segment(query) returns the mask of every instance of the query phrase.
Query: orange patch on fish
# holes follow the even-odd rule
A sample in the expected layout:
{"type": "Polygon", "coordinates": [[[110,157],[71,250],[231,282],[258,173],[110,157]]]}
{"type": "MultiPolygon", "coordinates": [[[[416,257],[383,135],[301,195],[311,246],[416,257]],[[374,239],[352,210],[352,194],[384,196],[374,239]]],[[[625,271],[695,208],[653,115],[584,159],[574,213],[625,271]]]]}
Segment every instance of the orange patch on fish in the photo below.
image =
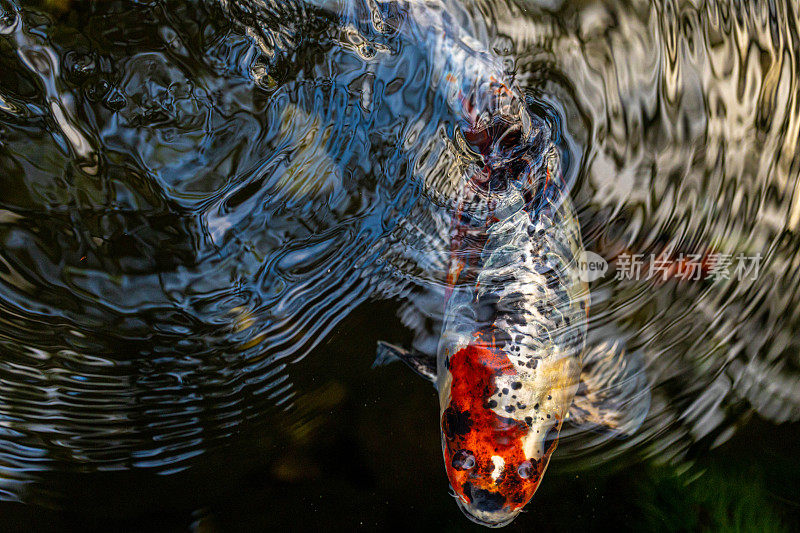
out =
{"type": "Polygon", "coordinates": [[[516,370],[506,355],[492,345],[477,340],[452,356],[449,363],[452,380],[449,404],[442,417],[445,463],[451,485],[462,500],[467,503],[476,490],[483,490],[502,496],[503,504],[513,511],[525,505],[535,493],[547,462],[545,457],[539,461],[529,461],[523,452],[523,440],[530,428],[523,422],[500,416],[488,406],[488,401],[497,391],[495,380],[499,375],[516,375],[516,370]],[[475,458],[472,468],[464,468],[459,459],[469,455],[475,458]],[[497,466],[500,462],[498,457],[502,459],[502,472],[497,466]]]}

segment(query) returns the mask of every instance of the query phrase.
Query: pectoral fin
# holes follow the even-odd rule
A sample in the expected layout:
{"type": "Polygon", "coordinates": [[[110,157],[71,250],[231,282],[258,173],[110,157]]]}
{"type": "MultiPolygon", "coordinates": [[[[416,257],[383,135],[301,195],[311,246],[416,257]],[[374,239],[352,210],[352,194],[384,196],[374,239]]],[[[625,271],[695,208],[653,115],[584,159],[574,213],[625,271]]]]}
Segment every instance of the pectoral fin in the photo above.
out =
{"type": "Polygon", "coordinates": [[[407,350],[385,342],[381,341],[378,344],[376,359],[372,367],[382,366],[390,363],[398,359],[402,361],[419,375],[434,383],[436,382],[436,358],[419,352],[407,350]]]}
{"type": "Polygon", "coordinates": [[[579,388],[569,412],[568,420],[580,429],[588,429],[610,433],[610,436],[623,437],[632,436],[648,415],[650,403],[650,393],[643,356],[640,352],[626,352],[619,341],[612,342],[604,341],[590,348],[584,356],[583,366],[579,388]]]}

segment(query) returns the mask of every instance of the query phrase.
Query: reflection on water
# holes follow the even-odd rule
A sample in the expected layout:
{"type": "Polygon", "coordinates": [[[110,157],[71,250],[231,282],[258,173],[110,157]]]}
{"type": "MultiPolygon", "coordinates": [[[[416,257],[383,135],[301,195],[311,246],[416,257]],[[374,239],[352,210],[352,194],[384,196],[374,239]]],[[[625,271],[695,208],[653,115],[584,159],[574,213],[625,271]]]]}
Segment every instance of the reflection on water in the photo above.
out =
{"type": "MultiPolygon", "coordinates": [[[[330,503],[310,502],[311,494],[327,494],[332,503],[353,484],[388,511],[363,515],[385,526],[393,498],[413,506],[411,478],[444,495],[434,502],[417,502],[422,516],[460,528],[440,464],[434,396],[399,367],[369,371],[377,339],[408,340],[392,303],[417,297],[416,282],[442,269],[443,231],[452,202],[453,169],[462,156],[453,139],[454,119],[433,87],[425,46],[383,33],[381,21],[398,13],[376,8],[370,24],[340,23],[329,11],[293,2],[0,2],[0,498],[60,506],[79,499],[81,478],[111,479],[109,492],[124,491],[132,476],[157,474],[202,485],[229,485],[251,467],[261,478],[244,484],[287,507],[318,506],[323,521],[336,510],[330,503]],[[270,486],[301,487],[281,499],[270,486]]],[[[535,107],[563,130],[562,161],[580,215],[585,246],[611,263],[610,271],[591,285],[590,342],[614,342],[646,358],[653,399],[648,419],[633,439],[608,441],[596,434],[566,434],[550,471],[570,472],[543,484],[542,505],[553,505],[557,495],[593,494],[584,504],[602,505],[594,487],[571,477],[625,464],[641,472],[683,464],[733,436],[756,413],[760,432],[778,431],[771,424],[800,420],[798,340],[800,198],[798,192],[797,9],[792,3],[480,0],[451,10],[473,36],[506,61],[535,107]],[[625,256],[760,256],[758,276],[616,279],[625,256]]],[[[682,490],[684,479],[629,489],[638,494],[682,490]]],[[[531,525],[554,514],[534,509],[518,523],[531,525]]],[[[206,487],[200,499],[226,500],[206,487]]],[[[200,512],[195,520],[210,525],[215,519],[200,512]]],[[[603,512],[578,512],[587,521],[603,512]]]]}

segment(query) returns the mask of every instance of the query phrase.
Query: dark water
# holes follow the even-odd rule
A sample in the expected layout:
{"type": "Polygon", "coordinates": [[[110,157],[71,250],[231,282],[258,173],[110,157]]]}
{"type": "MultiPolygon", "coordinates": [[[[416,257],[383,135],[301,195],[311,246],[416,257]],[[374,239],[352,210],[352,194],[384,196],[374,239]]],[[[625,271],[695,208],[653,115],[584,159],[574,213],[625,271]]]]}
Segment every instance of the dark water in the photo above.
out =
{"type": "MultiPolygon", "coordinates": [[[[425,44],[384,36],[379,15],[372,24],[343,24],[329,11],[293,3],[50,1],[42,3],[0,3],[0,513],[11,530],[97,529],[230,531],[274,527],[387,528],[425,523],[454,531],[471,527],[450,498],[441,460],[435,391],[403,367],[370,368],[378,339],[407,345],[412,337],[396,315],[415,283],[439,266],[441,247],[434,216],[447,208],[453,120],[429,79],[425,44]]],[[[585,246],[611,263],[611,272],[591,284],[590,336],[644,354],[653,398],[650,414],[637,435],[623,441],[578,431],[564,436],[540,491],[512,529],[791,531],[800,525],[796,458],[800,449],[800,362],[798,358],[798,189],[797,10],[793,3],[497,2],[449,6],[486,48],[505,61],[536,111],[560,134],[563,166],[581,222],[585,246]],[[760,257],[756,276],[615,280],[625,255],[659,256],[664,253],[760,257]]]]}

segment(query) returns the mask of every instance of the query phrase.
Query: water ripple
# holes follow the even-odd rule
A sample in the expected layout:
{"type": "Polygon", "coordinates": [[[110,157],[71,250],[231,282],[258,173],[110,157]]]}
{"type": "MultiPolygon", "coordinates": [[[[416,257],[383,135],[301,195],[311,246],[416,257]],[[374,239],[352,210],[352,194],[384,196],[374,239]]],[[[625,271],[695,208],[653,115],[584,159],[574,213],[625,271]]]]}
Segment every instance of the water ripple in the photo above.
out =
{"type": "MultiPolygon", "coordinates": [[[[0,312],[0,496],[14,498],[49,471],[183,470],[254,420],[269,422],[304,415],[293,406],[312,392],[296,388],[293,363],[318,349],[342,319],[372,297],[407,300],[400,322],[414,329],[429,327],[437,306],[429,290],[443,272],[456,171],[471,158],[453,134],[455,122],[433,80],[436,69],[421,43],[410,42],[392,32],[403,10],[360,12],[372,3],[348,2],[342,21],[310,4],[291,2],[95,2],[70,5],[70,19],[50,10],[3,3],[0,25],[0,312]]],[[[653,394],[650,414],[638,434],[624,441],[568,432],[558,455],[574,468],[623,455],[670,459],[725,441],[753,413],[777,423],[800,420],[798,360],[800,210],[798,196],[797,8],[790,2],[586,2],[478,0],[449,6],[466,31],[505,62],[560,142],[565,175],[580,212],[585,245],[617,268],[593,284],[589,341],[614,343],[644,357],[653,394]],[[761,254],[760,275],[741,279],[613,279],[625,254],[665,254],[761,254]]]]}

